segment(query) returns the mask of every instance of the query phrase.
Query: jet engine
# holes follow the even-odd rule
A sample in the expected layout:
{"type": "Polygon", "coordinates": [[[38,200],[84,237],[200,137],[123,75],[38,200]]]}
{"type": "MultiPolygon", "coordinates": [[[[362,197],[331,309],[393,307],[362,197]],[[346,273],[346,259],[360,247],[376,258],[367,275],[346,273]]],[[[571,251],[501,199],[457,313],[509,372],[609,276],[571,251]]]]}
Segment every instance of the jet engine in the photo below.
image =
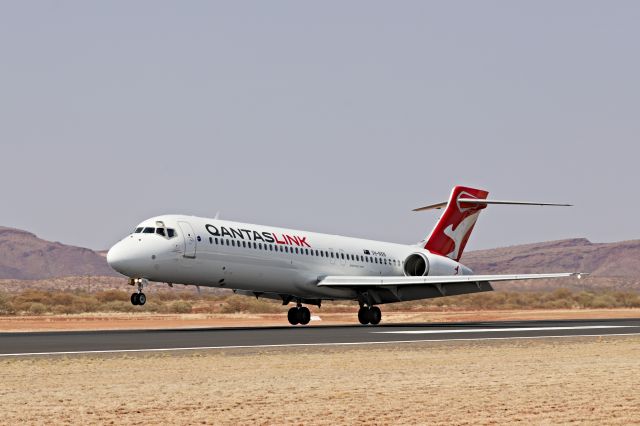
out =
{"type": "Polygon", "coordinates": [[[405,276],[427,276],[429,272],[430,266],[429,260],[426,254],[417,252],[410,255],[405,259],[404,266],[404,272],[405,276]]]}

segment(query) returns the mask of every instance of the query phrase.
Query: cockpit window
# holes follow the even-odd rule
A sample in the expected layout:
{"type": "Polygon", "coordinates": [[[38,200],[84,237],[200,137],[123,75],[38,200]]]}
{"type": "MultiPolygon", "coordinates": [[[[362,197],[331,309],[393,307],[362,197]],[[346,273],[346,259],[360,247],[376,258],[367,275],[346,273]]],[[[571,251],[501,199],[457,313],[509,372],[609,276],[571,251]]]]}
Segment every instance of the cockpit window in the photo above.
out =
{"type": "Polygon", "coordinates": [[[143,229],[142,227],[139,227],[135,229],[134,232],[135,233],[141,233],[143,229]]]}
{"type": "Polygon", "coordinates": [[[160,235],[164,237],[165,235],[165,229],[163,228],[156,228],[156,234],[160,235]]]}
{"type": "Polygon", "coordinates": [[[148,234],[153,234],[155,232],[155,228],[150,227],[146,227],[145,229],[144,227],[143,233],[148,234]]]}
{"type": "Polygon", "coordinates": [[[167,236],[168,238],[172,238],[176,236],[176,233],[174,229],[168,228],[167,231],[167,236]]]}

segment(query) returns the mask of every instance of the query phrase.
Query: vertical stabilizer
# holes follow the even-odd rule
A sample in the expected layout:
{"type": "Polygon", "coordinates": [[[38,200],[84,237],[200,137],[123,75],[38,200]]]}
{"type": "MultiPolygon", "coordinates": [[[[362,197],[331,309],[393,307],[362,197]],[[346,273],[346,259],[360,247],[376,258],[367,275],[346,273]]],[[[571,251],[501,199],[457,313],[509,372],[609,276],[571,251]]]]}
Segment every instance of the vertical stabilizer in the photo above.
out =
{"type": "MultiPolygon", "coordinates": [[[[424,241],[424,248],[434,253],[446,256],[456,261],[460,259],[469,238],[479,215],[481,210],[486,208],[487,204],[467,203],[459,199],[470,199],[485,200],[488,195],[488,191],[461,186],[457,186],[453,188],[449,201],[446,204],[443,214],[429,236],[424,241]]],[[[439,208],[438,204],[432,208],[439,208]]],[[[444,202],[440,204],[444,207],[444,202]]]]}

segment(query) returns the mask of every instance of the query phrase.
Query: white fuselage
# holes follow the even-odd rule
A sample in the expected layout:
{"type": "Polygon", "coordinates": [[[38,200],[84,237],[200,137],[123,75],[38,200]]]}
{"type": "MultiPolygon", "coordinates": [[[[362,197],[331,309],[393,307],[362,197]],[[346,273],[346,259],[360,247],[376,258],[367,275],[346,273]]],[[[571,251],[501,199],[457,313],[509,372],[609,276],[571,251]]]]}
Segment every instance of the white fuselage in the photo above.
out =
{"type": "Polygon", "coordinates": [[[470,275],[472,271],[454,260],[428,252],[420,246],[398,244],[265,226],[180,215],[164,215],[146,220],[136,227],[139,232],[132,233],[113,246],[108,254],[108,262],[117,271],[131,278],[170,283],[226,288],[275,297],[288,296],[309,299],[356,299],[358,294],[351,288],[317,287],[318,282],[327,276],[405,276],[404,261],[410,254],[421,253],[428,259],[428,275],[470,275]]]}

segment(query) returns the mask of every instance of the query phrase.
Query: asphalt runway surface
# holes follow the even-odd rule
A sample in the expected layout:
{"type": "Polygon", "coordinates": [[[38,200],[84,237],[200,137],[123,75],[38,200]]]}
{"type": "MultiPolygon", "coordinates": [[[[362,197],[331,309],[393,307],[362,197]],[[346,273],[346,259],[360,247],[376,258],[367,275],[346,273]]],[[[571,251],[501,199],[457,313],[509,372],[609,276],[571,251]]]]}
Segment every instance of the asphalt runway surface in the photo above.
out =
{"type": "Polygon", "coordinates": [[[250,348],[270,348],[396,344],[417,342],[464,341],[495,341],[513,339],[566,338],[594,336],[640,335],[640,318],[634,319],[537,321],[402,324],[382,324],[378,326],[300,326],[235,328],[207,328],[185,329],[94,331],[0,333],[0,357],[77,354],[89,353],[168,352],[213,349],[250,348]]]}

